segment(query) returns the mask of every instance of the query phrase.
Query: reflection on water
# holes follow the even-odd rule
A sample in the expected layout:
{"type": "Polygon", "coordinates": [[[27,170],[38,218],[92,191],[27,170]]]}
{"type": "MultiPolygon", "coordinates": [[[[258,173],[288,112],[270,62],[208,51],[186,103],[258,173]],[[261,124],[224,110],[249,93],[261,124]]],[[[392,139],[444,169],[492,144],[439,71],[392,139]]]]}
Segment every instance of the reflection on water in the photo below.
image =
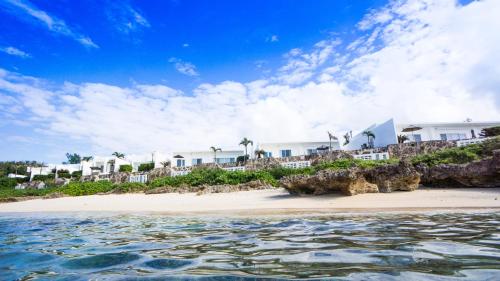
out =
{"type": "Polygon", "coordinates": [[[179,218],[156,215],[107,215],[69,216],[59,215],[50,217],[32,216],[0,216],[0,280],[226,280],[324,279],[391,280],[401,279],[416,280],[500,280],[500,214],[471,214],[427,215],[389,214],[369,216],[345,216],[290,218],[179,218]]]}

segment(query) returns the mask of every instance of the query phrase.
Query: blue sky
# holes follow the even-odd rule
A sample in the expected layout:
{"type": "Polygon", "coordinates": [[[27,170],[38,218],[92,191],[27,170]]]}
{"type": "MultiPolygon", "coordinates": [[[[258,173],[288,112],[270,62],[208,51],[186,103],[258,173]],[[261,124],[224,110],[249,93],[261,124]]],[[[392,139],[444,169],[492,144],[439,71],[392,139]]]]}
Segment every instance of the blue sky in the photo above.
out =
{"type": "Polygon", "coordinates": [[[66,152],[77,152],[83,155],[106,154],[119,150],[129,154],[204,148],[217,144],[230,147],[245,135],[257,141],[314,140],[323,138],[325,130],[343,131],[356,130],[391,117],[406,121],[458,121],[470,117],[476,120],[499,118],[497,67],[490,62],[497,56],[498,20],[489,14],[498,10],[498,1],[409,0],[393,1],[129,1],[58,1],[0,0],[0,160],[25,160],[62,161],[66,152]],[[439,101],[442,106],[427,106],[430,101],[439,101]],[[474,56],[464,55],[476,49],[474,56]],[[457,30],[470,37],[463,38],[457,30]],[[485,77],[475,73],[490,73],[485,77]],[[475,36],[481,40],[472,43],[475,36]]]}
{"type": "Polygon", "coordinates": [[[74,83],[89,82],[111,83],[124,86],[134,81],[138,83],[154,83],[163,82],[186,91],[191,90],[201,82],[217,83],[226,80],[237,80],[250,81],[266,75],[255,64],[261,62],[266,69],[273,69],[282,63],[281,55],[291,49],[300,46],[310,46],[333,33],[339,33],[343,37],[353,36],[353,27],[369,9],[379,6],[385,2],[380,0],[366,1],[315,1],[314,6],[307,1],[138,1],[125,4],[114,4],[110,1],[63,1],[57,0],[23,2],[62,20],[75,32],[89,37],[98,47],[87,47],[76,41],[48,30],[27,17],[6,0],[2,6],[0,45],[15,46],[31,55],[33,59],[25,60],[2,54],[3,67],[12,70],[58,82],[70,81],[74,83]],[[178,73],[168,60],[173,57],[194,64],[200,76],[191,77],[178,73]],[[129,8],[141,15],[147,24],[137,23],[129,8]],[[126,27],[131,22],[134,27],[126,27]]]}

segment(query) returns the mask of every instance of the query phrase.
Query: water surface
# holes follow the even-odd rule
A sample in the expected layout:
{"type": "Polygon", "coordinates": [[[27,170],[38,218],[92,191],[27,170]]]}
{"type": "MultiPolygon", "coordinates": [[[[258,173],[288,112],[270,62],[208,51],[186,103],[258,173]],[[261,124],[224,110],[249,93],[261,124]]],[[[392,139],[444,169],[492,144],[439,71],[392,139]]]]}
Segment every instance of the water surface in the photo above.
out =
{"type": "Polygon", "coordinates": [[[227,218],[191,217],[176,217],[157,215],[28,215],[0,216],[0,280],[245,280],[305,279],[394,280],[500,280],[500,215],[491,213],[475,214],[456,214],[411,214],[345,215],[313,217],[227,218]]]}

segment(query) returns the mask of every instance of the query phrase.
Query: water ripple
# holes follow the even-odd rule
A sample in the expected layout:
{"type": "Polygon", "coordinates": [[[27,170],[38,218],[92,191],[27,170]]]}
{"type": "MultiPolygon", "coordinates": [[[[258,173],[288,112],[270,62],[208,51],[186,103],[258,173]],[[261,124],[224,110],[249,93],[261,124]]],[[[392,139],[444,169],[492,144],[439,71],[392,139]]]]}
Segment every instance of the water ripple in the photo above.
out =
{"type": "Polygon", "coordinates": [[[0,217],[0,280],[240,280],[328,279],[341,280],[478,280],[496,280],[500,274],[500,214],[462,214],[345,216],[294,218],[256,218],[252,219],[183,217],[179,218],[155,215],[126,215],[36,216],[0,217]]]}

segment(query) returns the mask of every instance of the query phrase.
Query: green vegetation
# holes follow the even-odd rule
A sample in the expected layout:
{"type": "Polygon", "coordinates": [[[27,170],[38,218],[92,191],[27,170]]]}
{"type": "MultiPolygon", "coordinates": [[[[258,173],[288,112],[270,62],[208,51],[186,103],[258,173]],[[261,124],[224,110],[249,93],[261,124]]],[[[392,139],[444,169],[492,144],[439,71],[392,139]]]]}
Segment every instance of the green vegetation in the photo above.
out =
{"type": "Polygon", "coordinates": [[[216,168],[198,168],[200,169],[195,169],[190,173],[186,175],[173,177],[166,177],[155,179],[150,183],[150,187],[173,186],[175,187],[183,185],[194,186],[198,186],[206,184],[208,185],[229,184],[237,184],[244,183],[256,180],[260,180],[273,185],[277,185],[277,181],[267,170],[251,171],[228,171],[216,168]]]}
{"type": "Polygon", "coordinates": [[[27,167],[29,166],[40,167],[41,165],[42,164],[35,161],[6,161],[4,162],[0,162],[0,177],[2,177],[6,176],[11,173],[16,174],[25,175],[29,174],[27,172],[27,167]]]}
{"type": "Polygon", "coordinates": [[[133,168],[132,165],[120,165],[119,168],[119,172],[132,172],[133,168]]]}
{"type": "Polygon", "coordinates": [[[66,156],[68,160],[67,162],[63,162],[63,164],[79,164],[81,161],[82,160],[80,155],[75,153],[71,154],[72,153],[66,153],[66,156]]]}
{"type": "Polygon", "coordinates": [[[95,182],[72,182],[55,190],[67,195],[74,196],[91,195],[99,193],[103,193],[108,192],[114,189],[114,184],[109,181],[99,181],[95,182]]]}
{"type": "Polygon", "coordinates": [[[150,163],[143,163],[139,165],[138,170],[140,172],[144,172],[149,171],[153,169],[154,169],[154,165],[156,165],[152,162],[150,163]]]}
{"type": "Polygon", "coordinates": [[[52,180],[55,178],[55,174],[49,174],[45,175],[34,175],[33,180],[39,181],[43,181],[52,180]]]}
{"type": "Polygon", "coordinates": [[[481,131],[480,136],[483,137],[487,137],[500,136],[500,126],[496,126],[494,127],[486,128],[481,131]]]}
{"type": "Polygon", "coordinates": [[[500,149],[500,136],[492,139],[484,141],[483,143],[470,145],[461,147],[456,147],[444,149],[432,153],[420,155],[417,156],[412,159],[412,163],[415,165],[424,164],[428,166],[433,166],[441,164],[463,164],[467,163],[487,157],[492,156],[494,150],[500,149]]]}
{"type": "MultiPolygon", "coordinates": [[[[136,183],[130,183],[114,184],[108,181],[88,182],[82,182],[74,181],[65,186],[59,187],[53,187],[54,175],[35,175],[35,180],[42,180],[47,184],[48,188],[40,190],[31,189],[25,190],[15,190],[14,188],[20,179],[0,178],[0,200],[9,200],[8,197],[41,196],[57,192],[72,196],[90,195],[99,193],[114,192],[122,193],[133,192],[139,192],[158,187],[169,186],[173,187],[228,184],[233,185],[259,180],[277,187],[280,178],[292,175],[311,175],[323,170],[340,170],[355,167],[366,169],[392,164],[397,164],[399,159],[380,160],[340,159],[335,161],[323,162],[313,166],[297,169],[281,167],[254,171],[228,171],[218,168],[194,168],[191,173],[182,176],[157,178],[148,184],[136,183]]],[[[441,164],[466,163],[479,159],[492,156],[494,150],[500,149],[500,136],[486,141],[480,144],[443,149],[436,152],[417,156],[412,159],[413,165],[424,164],[430,166],[441,164]]],[[[79,178],[82,174],[71,173],[72,179],[79,178]]],[[[145,163],[150,168],[152,163],[145,163]]],[[[61,171],[57,171],[59,176],[61,171]]]]}

